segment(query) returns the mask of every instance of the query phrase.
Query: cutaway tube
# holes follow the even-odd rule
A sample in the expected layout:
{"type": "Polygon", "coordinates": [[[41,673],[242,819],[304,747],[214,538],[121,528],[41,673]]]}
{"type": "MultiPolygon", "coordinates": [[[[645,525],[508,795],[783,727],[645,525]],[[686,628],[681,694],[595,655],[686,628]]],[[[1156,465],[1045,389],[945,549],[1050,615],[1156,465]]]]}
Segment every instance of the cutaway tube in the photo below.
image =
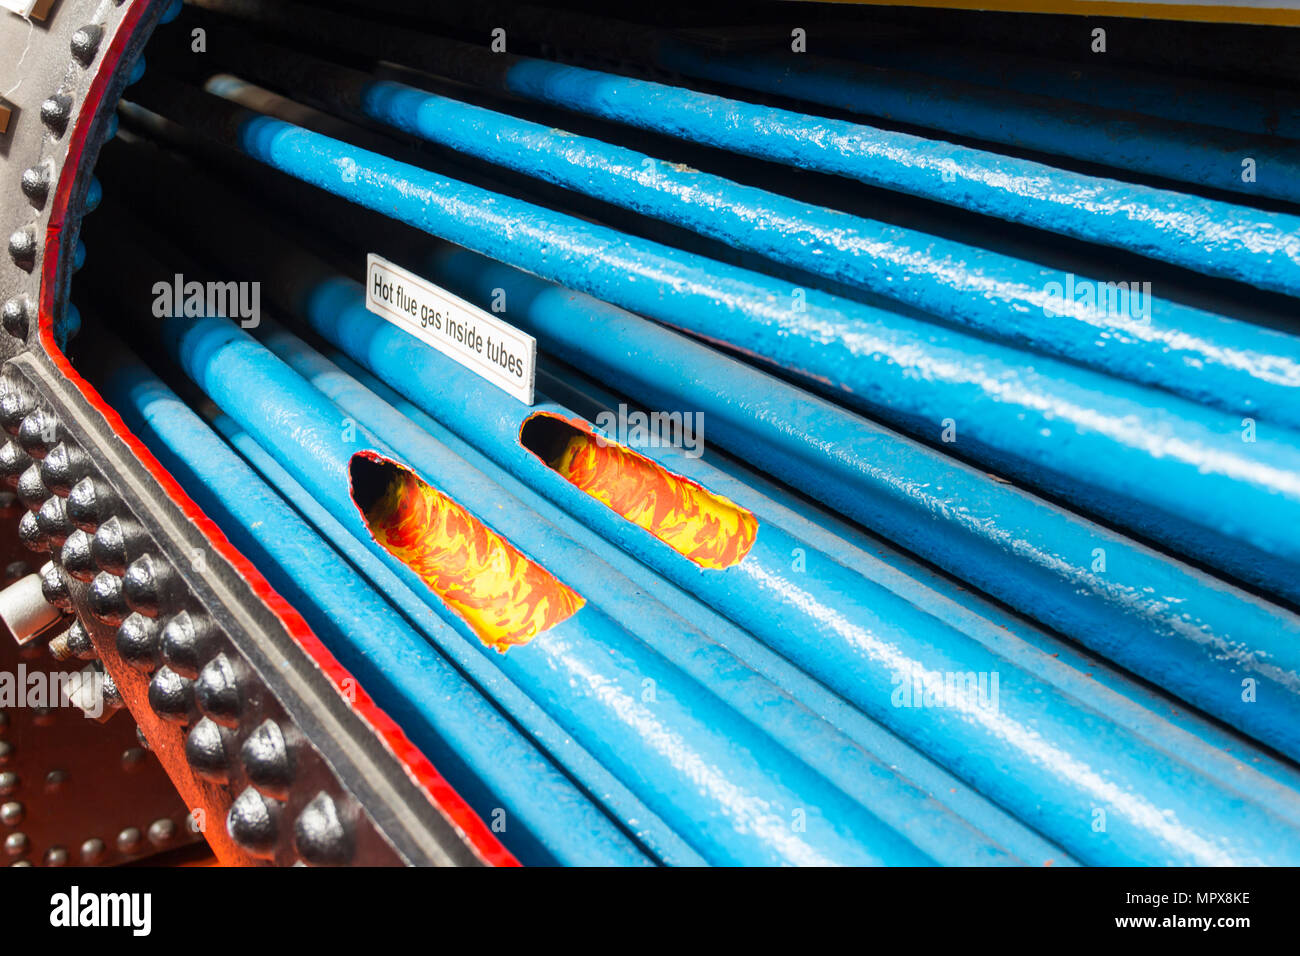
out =
{"type": "MultiPolygon", "coordinates": [[[[1243,795],[1202,777],[1190,797],[1191,769],[1121,727],[1099,727],[1100,715],[878,585],[821,556],[813,573],[791,573],[791,555],[816,551],[780,529],[762,525],[746,559],[716,574],[702,573],[688,558],[553,473],[537,455],[519,445],[518,433],[541,414],[572,420],[573,412],[545,402],[533,410],[476,387],[467,372],[365,310],[362,288],[354,282],[347,298],[336,285],[330,305],[317,300],[310,314],[313,329],[369,366],[529,483],[560,503],[584,524],[596,527],[672,579],[708,594],[712,603],[868,713],[941,760],[1085,861],[1102,863],[1264,859],[1278,850],[1279,827],[1295,842],[1282,858],[1300,858],[1300,832],[1260,805],[1252,808],[1250,823],[1226,842],[1220,830],[1223,813],[1241,811],[1243,795]],[[908,703],[934,693],[950,674],[983,675],[996,682],[998,701],[988,708],[969,696],[934,707],[908,703]],[[1123,838],[1101,838],[1089,828],[1077,829],[1076,808],[1083,805],[1110,807],[1110,833],[1122,828],[1123,838]],[[1158,809],[1175,806],[1179,826],[1171,828],[1158,809]],[[1201,816],[1215,803],[1220,810],[1201,816]]],[[[265,331],[276,350],[345,408],[368,422],[375,422],[352,385],[291,336],[271,328],[265,331]]]]}
{"type": "MultiPolygon", "coordinates": [[[[789,287],[777,281],[449,179],[356,147],[176,86],[167,86],[150,94],[168,112],[188,108],[236,130],[229,142],[266,164],[438,236],[732,347],[803,376],[814,385],[912,431],[937,437],[950,428],[962,454],[1259,587],[1300,603],[1300,498],[1300,439],[1284,428],[1265,441],[1243,442],[1240,419],[1043,357],[1027,366],[1023,353],[810,289],[795,308],[789,287]],[[1204,500],[1233,499],[1232,512],[1208,512],[1204,500]]],[[[1253,402],[1262,418],[1297,415],[1300,379],[1272,382],[1261,368],[1253,402]]]]}
{"type": "MultiPolygon", "coordinates": [[[[1294,758],[1300,758],[1300,625],[1297,616],[1049,503],[956,462],[770,376],[614,307],[464,251],[429,256],[426,274],[471,301],[488,302],[497,288],[522,307],[510,313],[511,322],[538,336],[549,349],[656,408],[690,410],[705,417],[710,439],[897,543],[1294,758]],[[1244,678],[1261,690],[1254,701],[1242,700],[1244,678]],[[1094,570],[1099,548],[1107,570],[1094,570]]],[[[329,327],[341,309],[360,315],[356,288],[324,282],[307,298],[309,320],[321,330],[329,327]]],[[[336,343],[365,362],[365,326],[358,320],[355,340],[340,326],[336,343]]]]}
{"type": "Polygon", "coordinates": [[[404,730],[485,820],[502,808],[510,822],[503,837],[525,862],[588,865],[645,865],[650,862],[631,840],[419,634],[283,502],[199,417],[137,360],[116,363],[100,386],[119,412],[242,551],[270,559],[258,564],[337,656],[392,716],[402,719],[404,730]]]}
{"type": "MultiPolygon", "coordinates": [[[[557,720],[711,861],[730,863],[929,863],[931,858],[773,741],[700,684],[650,650],[589,603],[571,617],[504,655],[491,651],[459,616],[448,610],[447,619],[535,698],[544,699],[557,720]]],[[[386,445],[363,433],[364,450],[348,440],[344,413],[231,322],[206,318],[198,321],[166,320],[162,336],[172,354],[207,395],[279,458],[295,477],[406,580],[446,609],[417,574],[372,539],[349,490],[349,467],[358,449],[400,460],[386,445]]],[[[431,461],[448,493],[467,500],[466,490],[445,481],[458,467],[444,448],[431,461]]],[[[495,497],[503,517],[524,511],[497,488],[495,497]]],[[[471,486],[494,489],[486,475],[465,474],[471,486]]]]}

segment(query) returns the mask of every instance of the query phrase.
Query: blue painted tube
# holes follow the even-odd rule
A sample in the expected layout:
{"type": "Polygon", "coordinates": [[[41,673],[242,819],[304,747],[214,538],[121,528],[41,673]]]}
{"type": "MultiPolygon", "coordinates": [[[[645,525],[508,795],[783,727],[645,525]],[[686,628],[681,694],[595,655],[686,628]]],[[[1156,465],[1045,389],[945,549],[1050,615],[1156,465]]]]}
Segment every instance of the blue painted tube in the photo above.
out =
{"type": "Polygon", "coordinates": [[[591,794],[599,794],[599,800],[618,821],[636,821],[629,828],[636,840],[660,862],[675,866],[700,866],[706,863],[586,751],[581,749],[541,708],[501,674],[469,644],[447,634],[448,626],[427,603],[332,515],[265,450],[225,414],[216,414],[212,425],[262,478],[273,487],[403,614],[407,621],[510,715],[511,719],[591,794]]]}
{"type": "Polygon", "coordinates": [[[1155,73],[1107,65],[1105,69],[1094,69],[1038,57],[1005,54],[991,59],[985,50],[978,53],[956,46],[878,44],[862,54],[873,65],[913,70],[961,81],[1051,97],[1070,99],[1109,109],[1143,113],[1182,123],[1212,125],[1256,135],[1300,138],[1300,107],[1281,91],[1264,87],[1205,80],[1180,74],[1175,80],[1155,73]]]}
{"type": "MultiPolygon", "coordinates": [[[[530,409],[481,384],[476,377],[365,310],[363,288],[346,280],[311,300],[310,321],[315,330],[363,362],[531,485],[672,579],[703,594],[728,615],[875,717],[928,751],[1083,860],[1099,864],[1197,862],[1220,850],[1241,862],[1266,858],[1282,821],[1257,806],[1246,829],[1211,851],[1205,837],[1222,830],[1223,814],[1241,814],[1244,795],[1198,780],[1196,795],[1188,800],[1192,768],[1152,747],[872,581],[863,578],[777,526],[761,525],[751,549],[740,562],[720,572],[704,570],[559,477],[518,442],[523,422],[540,413],[571,420],[571,410],[543,401],[530,409]],[[918,674],[999,674],[995,720],[973,703],[956,713],[940,706],[912,711],[899,689],[918,674]],[[1113,814],[1125,818],[1124,835],[1111,844],[1079,824],[1077,807],[1114,805],[1113,814]],[[1179,798],[1184,801],[1172,814],[1192,829],[1175,834],[1154,821],[1179,798]],[[1152,801],[1115,805],[1114,786],[1152,801]],[[805,572],[790,573],[790,556],[802,550],[810,563],[805,572]],[[1192,824],[1207,802],[1217,801],[1220,808],[1192,824]],[[1067,762],[1075,772],[1059,773],[1067,762]]],[[[268,341],[274,350],[359,418],[364,407],[341,396],[355,386],[290,335],[271,330],[268,341]]],[[[711,479],[714,472],[696,462],[691,477],[711,479]]],[[[1297,839],[1293,852],[1300,853],[1300,829],[1291,828],[1297,839]]]]}
{"type": "MultiPolygon", "coordinates": [[[[878,583],[1054,686],[1234,791],[1247,794],[1273,812],[1300,826],[1300,767],[1273,756],[1248,739],[1203,716],[1173,698],[1084,653],[1078,646],[1034,625],[873,536],[760,475],[731,458],[707,449],[702,462],[680,454],[663,463],[733,500],[746,502],[761,520],[775,523],[845,566],[878,583]]],[[[549,361],[539,373],[537,389],[592,421],[602,412],[613,414],[621,400],[574,370],[549,361]]]]}
{"type": "MultiPolygon", "coordinates": [[[[704,608],[696,599],[585,526],[570,522],[566,531],[587,548],[634,581],[637,586],[690,619],[697,628],[713,636],[745,662],[817,713],[897,772],[920,787],[1018,858],[1032,865],[1072,866],[1077,864],[1064,850],[1048,841],[884,727],[804,673],[735,624],[709,610],[706,617],[693,611],[704,608]]],[[[327,357],[336,366],[480,470],[493,470],[495,480],[535,511],[553,520],[565,516],[558,506],[510,474],[340,352],[330,352],[327,357]]],[[[916,836],[914,841],[941,862],[950,859],[956,846],[931,847],[933,837],[916,836]]],[[[872,804],[884,818],[889,805],[872,804]]]]}
{"type": "Polygon", "coordinates": [[[1175,123],[1148,116],[1136,117],[1072,102],[1062,104],[1050,98],[958,82],[914,72],[868,66],[802,54],[781,58],[749,54],[723,56],[685,44],[666,43],[659,47],[658,65],[690,76],[990,142],[1093,162],[1149,176],[1251,195],[1300,202],[1300,149],[1291,141],[1259,136],[1244,141],[1240,133],[1211,126],[1175,123]],[[1257,177],[1243,181],[1243,157],[1255,158],[1257,177]]]}
{"type": "MultiPolygon", "coordinates": [[[[383,122],[429,141],[690,229],[721,242],[895,300],[1018,347],[1027,347],[1244,415],[1253,413],[1260,392],[1276,391],[1279,403],[1297,410],[1285,420],[1300,426],[1300,339],[1143,294],[1094,279],[1067,274],[970,245],[792,200],[768,191],[651,158],[644,154],[370,76],[280,49],[247,44],[239,56],[240,67],[302,94],[310,102],[383,122]],[[1098,302],[1079,300],[1085,292],[1101,296],[1098,302]]],[[[1300,267],[1288,271],[1290,293],[1300,295],[1300,267]]],[[[229,79],[206,88],[233,98],[229,79]]]]}
{"type": "Polygon", "coordinates": [[[179,475],[200,506],[215,518],[244,554],[266,556],[259,565],[330,647],[453,785],[486,820],[499,807],[507,812],[506,844],[525,862],[588,865],[644,865],[649,862],[633,843],[437,653],[209,429],[178,397],[140,363],[115,364],[102,384],[105,395],[174,475],[179,475]]]}
{"type": "MultiPolygon", "coordinates": [[[[536,697],[605,764],[617,768],[646,801],[715,863],[926,863],[929,858],[742,719],[714,695],[626,633],[592,604],[521,646],[499,655],[480,643],[483,655],[493,654],[500,669],[536,697]],[[654,701],[644,700],[645,680],[654,681],[654,701]],[[806,821],[801,830],[790,821],[806,821]]],[[[162,334],[175,358],[202,389],[265,447],[278,450],[282,465],[360,539],[369,537],[349,490],[349,465],[359,449],[344,436],[339,409],[227,320],[165,321],[162,334]]],[[[372,550],[413,586],[426,587],[417,575],[373,541],[372,550]]],[[[478,640],[462,619],[448,609],[447,620],[470,640],[478,640]]],[[[365,449],[399,461],[380,441],[368,439],[365,449]]],[[[452,460],[437,463],[440,483],[457,470],[452,460]]],[[[501,515],[512,514],[503,492],[498,497],[501,515]]],[[[489,484],[482,474],[466,477],[472,483],[489,484]]]]}
{"type": "MultiPolygon", "coordinates": [[[[1210,274],[1284,292],[1294,287],[1294,272],[1300,261],[1300,218],[1146,186],[1080,174],[1036,162],[853,123],[777,109],[589,70],[520,58],[507,70],[503,89],[529,99],[774,162],[848,178],[1095,243],[1120,248],[1210,274]]],[[[438,73],[438,62],[422,64],[438,73]]]]}
{"type": "MultiPolygon", "coordinates": [[[[838,388],[836,393],[903,427],[937,437],[950,421],[960,424],[962,453],[1266,589],[1300,602],[1300,538],[1291,529],[1300,519],[1300,451],[1287,431],[1248,445],[1241,440],[1243,423],[1172,397],[1158,402],[1149,391],[1045,359],[1027,368],[1022,353],[811,289],[801,300],[774,280],[435,175],[268,117],[233,108],[235,141],[247,154],[297,177],[452,241],[773,362],[838,388]],[[1237,503],[1232,512],[1208,513],[1202,502],[1229,496],[1237,503]]],[[[1279,398],[1268,403],[1271,416],[1294,415],[1300,404],[1279,398]]]]}
{"type": "MultiPolygon", "coordinates": [[[[866,806],[937,861],[950,865],[1006,865],[1017,861],[880,760],[873,757],[712,640],[692,631],[609,567],[589,556],[582,565],[567,572],[574,584],[598,595],[604,610],[651,647],[705,685],[851,797],[866,806]]],[[[291,334],[265,323],[260,331],[267,347],[338,405],[413,462],[428,459],[431,453],[447,456],[402,415],[291,334]]],[[[456,498],[472,508],[491,508],[499,498],[499,490],[482,485],[466,486],[456,498]],[[461,496],[477,493],[477,500],[461,496]]],[[[550,547],[544,539],[533,545],[522,528],[513,538],[544,558],[538,549],[550,547]]],[[[562,529],[575,522],[562,512],[562,529]]],[[[509,516],[502,516],[502,530],[508,529],[509,516]]],[[[547,536],[565,533],[552,527],[547,536]]]]}
{"type": "Polygon", "coordinates": [[[768,107],[686,89],[531,58],[493,53],[481,47],[403,31],[290,3],[258,4],[235,0],[198,0],[198,4],[280,27],[297,36],[314,35],[328,44],[332,36],[347,36],[349,45],[379,58],[405,63],[477,86],[760,159],[844,177],[1102,245],[1121,248],[1203,272],[1279,291],[1293,288],[1300,259],[1300,218],[1064,170],[1040,163],[869,126],[768,107]]]}
{"type": "MultiPolygon", "coordinates": [[[[1300,618],[1051,504],[957,462],[761,372],[617,308],[464,252],[430,256],[424,274],[469,300],[488,304],[497,288],[506,290],[510,322],[539,337],[543,347],[655,408],[703,413],[713,441],[953,574],[1292,757],[1300,760],[1300,618]],[[1243,680],[1259,691],[1252,702],[1243,701],[1243,680]],[[1095,570],[1101,548],[1106,570],[1095,570]]],[[[317,295],[340,294],[322,286],[317,295]]]]}

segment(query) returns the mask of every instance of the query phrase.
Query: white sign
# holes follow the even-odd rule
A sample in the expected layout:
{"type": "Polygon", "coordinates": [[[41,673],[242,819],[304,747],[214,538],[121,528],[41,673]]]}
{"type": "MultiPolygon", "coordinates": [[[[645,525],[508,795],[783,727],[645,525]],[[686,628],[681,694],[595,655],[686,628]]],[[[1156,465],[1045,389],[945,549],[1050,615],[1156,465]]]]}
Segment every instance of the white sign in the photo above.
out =
{"type": "Polygon", "coordinates": [[[536,340],[489,313],[422,278],[372,253],[367,258],[366,302],[367,308],[497,386],[525,404],[533,405],[536,365],[536,340]]]}

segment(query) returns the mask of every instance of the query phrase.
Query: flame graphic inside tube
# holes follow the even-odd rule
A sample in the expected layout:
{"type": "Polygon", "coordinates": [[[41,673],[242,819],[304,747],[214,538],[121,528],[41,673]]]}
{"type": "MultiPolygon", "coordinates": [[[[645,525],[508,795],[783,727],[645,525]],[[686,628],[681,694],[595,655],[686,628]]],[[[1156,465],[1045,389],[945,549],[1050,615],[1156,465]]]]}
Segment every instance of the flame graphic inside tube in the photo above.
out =
{"type": "Polygon", "coordinates": [[[362,510],[374,540],[418,574],[439,597],[461,615],[484,643],[502,653],[512,646],[521,645],[573,615],[586,603],[584,599],[457,503],[399,465],[371,455],[366,459],[386,465],[390,476],[384,492],[362,510]]]}
{"type": "Polygon", "coordinates": [[[549,462],[550,466],[578,488],[652,534],[701,567],[720,570],[739,563],[751,549],[757,533],[757,520],[751,512],[669,471],[649,459],[626,448],[575,428],[560,453],[549,462]]]}

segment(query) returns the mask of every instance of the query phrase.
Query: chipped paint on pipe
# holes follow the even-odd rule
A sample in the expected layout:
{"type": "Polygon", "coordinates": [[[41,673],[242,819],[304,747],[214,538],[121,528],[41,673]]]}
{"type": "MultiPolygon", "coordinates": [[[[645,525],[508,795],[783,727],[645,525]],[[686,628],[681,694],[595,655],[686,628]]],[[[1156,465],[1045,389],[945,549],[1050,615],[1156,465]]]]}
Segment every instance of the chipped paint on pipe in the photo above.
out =
{"type": "Polygon", "coordinates": [[[378,699],[387,712],[403,718],[403,728],[486,820],[495,808],[504,808],[513,823],[508,840],[524,862],[572,865],[649,865],[651,861],[493,706],[320,538],[175,394],[138,361],[114,365],[103,384],[105,395],[174,474],[194,476],[187,485],[208,513],[229,516],[222,526],[237,546],[265,553],[273,584],[291,598],[319,636],[341,635],[330,647],[373,694],[385,689],[389,696],[378,699]]]}
{"type": "MultiPolygon", "coordinates": [[[[872,307],[808,289],[798,312],[787,287],[774,280],[449,179],[197,93],[190,104],[223,117],[225,131],[244,152],[284,172],[454,242],[776,363],[905,428],[933,436],[949,422],[960,423],[962,453],[1266,589],[1300,602],[1300,538],[1291,530],[1300,520],[1300,452],[1284,429],[1251,444],[1241,441],[1242,423],[1170,396],[1158,402],[1144,389],[1045,359],[1028,368],[1021,353],[872,307]],[[1207,514],[1202,502],[1229,495],[1238,505],[1230,512],[1207,514]]],[[[171,107],[183,88],[173,87],[158,94],[171,107]]]]}
{"type": "MultiPolygon", "coordinates": [[[[785,863],[926,864],[931,859],[788,753],[703,686],[645,647],[590,603],[570,618],[504,655],[487,649],[457,615],[448,613],[447,621],[497,659],[500,669],[546,703],[552,714],[605,764],[620,770],[620,776],[712,862],[763,864],[785,863]],[[657,689],[652,704],[644,698],[646,679],[657,689]],[[803,829],[790,826],[795,813],[805,814],[803,829]]],[[[341,410],[226,319],[163,322],[163,337],[176,360],[208,395],[267,448],[279,449],[282,464],[359,537],[369,538],[350,491],[350,470],[359,447],[346,439],[341,410]]],[[[372,539],[373,549],[418,590],[421,579],[372,539]]],[[[524,512],[498,491],[499,518],[524,512]]],[[[367,448],[397,462],[402,459],[379,441],[367,441],[367,448]]],[[[448,456],[435,463],[441,478],[457,469],[448,456]]],[[[464,477],[472,485],[492,487],[482,474],[464,477]]]]}
{"type": "MultiPolygon", "coordinates": [[[[1028,347],[1243,415],[1258,415],[1262,404],[1278,423],[1300,428],[1300,339],[1151,296],[1149,291],[1068,274],[970,245],[804,203],[765,190],[655,159],[636,151],[538,124],[396,83],[375,81],[365,74],[276,48],[251,45],[239,53],[240,66],[304,95],[311,102],[365,116],[461,152],[696,231],[705,236],[897,301],[1018,347],[1028,347]],[[1096,301],[1081,301],[1075,292],[1093,291],[1096,301]]],[[[207,83],[208,91],[236,99],[236,80],[226,77],[207,83]]],[[[1295,293],[1300,295],[1300,270],[1291,270],[1295,293]]]]}
{"type": "MultiPolygon", "coordinates": [[[[1086,862],[1106,864],[1205,861],[1213,851],[1201,842],[1226,812],[1242,813],[1242,795],[1204,782],[1196,795],[1173,812],[1192,828],[1176,835],[1153,824],[1155,808],[1172,809],[1194,775],[1190,769],[1115,726],[1099,729],[1099,716],[884,588],[830,560],[818,560],[816,574],[790,572],[790,556],[800,550],[817,553],[811,545],[773,526],[761,526],[751,548],[738,563],[704,573],[686,556],[575,487],[519,442],[521,431],[541,416],[573,422],[574,412],[543,400],[531,409],[479,386],[473,375],[366,311],[362,287],[343,279],[326,283],[307,301],[307,316],[314,330],[361,361],[529,484],[675,581],[709,597],[717,607],[876,718],[919,745],[1086,862]],[[988,699],[962,707],[952,700],[915,712],[898,702],[914,674],[993,674],[996,720],[981,721],[988,699]],[[1112,843],[1078,824],[1074,807],[1109,805],[1125,821],[1123,838],[1112,843]],[[1151,807],[1116,804],[1113,786],[1152,799],[1151,807]],[[1222,806],[1199,824],[1190,824],[1207,800],[1222,806]],[[1043,760],[1043,746],[1054,748],[1052,760],[1043,760]],[[1067,763],[1077,772],[1059,773],[1067,763]]],[[[357,388],[293,337],[271,328],[269,346],[328,394],[357,388]]],[[[1219,849],[1243,862],[1271,852],[1281,821],[1260,807],[1252,824],[1219,849]]],[[[360,418],[365,406],[340,402],[360,418]]],[[[696,478],[712,475],[697,463],[696,478]]]]}

